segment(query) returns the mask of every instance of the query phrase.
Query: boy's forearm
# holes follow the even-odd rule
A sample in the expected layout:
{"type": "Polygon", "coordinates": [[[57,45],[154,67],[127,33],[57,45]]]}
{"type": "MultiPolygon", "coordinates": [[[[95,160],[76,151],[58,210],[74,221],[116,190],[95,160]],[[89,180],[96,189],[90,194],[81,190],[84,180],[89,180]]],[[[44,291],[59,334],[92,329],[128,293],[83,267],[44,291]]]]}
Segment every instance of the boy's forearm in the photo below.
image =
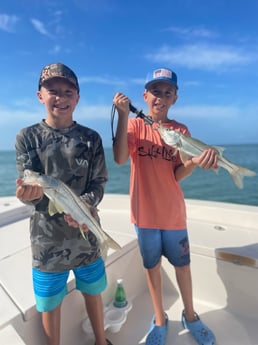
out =
{"type": "Polygon", "coordinates": [[[193,170],[195,169],[196,165],[192,160],[193,159],[190,159],[186,161],[185,164],[183,164],[177,167],[175,171],[175,177],[177,181],[180,181],[192,174],[193,170]]]}
{"type": "Polygon", "coordinates": [[[113,151],[115,162],[118,164],[124,164],[127,160],[129,156],[128,146],[127,137],[127,133],[128,117],[119,117],[117,127],[115,139],[113,145],[113,151]]]}

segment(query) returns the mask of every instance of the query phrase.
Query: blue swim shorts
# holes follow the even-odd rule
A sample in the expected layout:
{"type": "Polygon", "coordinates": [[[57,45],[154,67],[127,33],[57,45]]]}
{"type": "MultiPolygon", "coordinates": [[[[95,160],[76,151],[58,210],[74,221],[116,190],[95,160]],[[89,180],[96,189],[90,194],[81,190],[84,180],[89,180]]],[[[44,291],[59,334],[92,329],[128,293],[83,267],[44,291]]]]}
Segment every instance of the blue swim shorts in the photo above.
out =
{"type": "Polygon", "coordinates": [[[138,228],[135,224],[135,228],[138,238],[138,242],[141,255],[143,260],[143,264],[146,269],[150,269],[155,267],[158,263],[162,256],[166,257],[171,264],[177,267],[188,265],[190,262],[190,250],[189,245],[188,234],[187,229],[179,230],[164,230],[156,229],[138,228]]]}
{"type": "MultiPolygon", "coordinates": [[[[58,272],[43,272],[33,268],[32,269],[33,286],[36,303],[36,309],[40,312],[46,312],[55,309],[63,300],[67,293],[67,282],[70,271],[58,272]]],[[[104,262],[102,258],[98,258],[97,260],[90,264],[74,269],[73,271],[76,283],[76,288],[82,292],[91,295],[96,295],[104,291],[107,285],[107,281],[106,276],[104,262]]]]}

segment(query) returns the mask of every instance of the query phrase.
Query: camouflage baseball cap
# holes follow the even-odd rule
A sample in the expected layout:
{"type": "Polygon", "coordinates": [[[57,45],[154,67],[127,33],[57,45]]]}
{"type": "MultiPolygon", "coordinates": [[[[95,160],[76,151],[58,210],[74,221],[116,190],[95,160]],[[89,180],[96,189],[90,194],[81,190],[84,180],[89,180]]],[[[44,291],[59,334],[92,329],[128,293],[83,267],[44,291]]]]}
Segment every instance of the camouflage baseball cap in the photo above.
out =
{"type": "Polygon", "coordinates": [[[77,90],[79,94],[79,85],[77,77],[73,71],[68,67],[65,65],[61,63],[55,63],[47,65],[42,69],[40,76],[39,83],[39,91],[44,82],[53,78],[63,78],[67,80],[77,89],[77,90]]]}

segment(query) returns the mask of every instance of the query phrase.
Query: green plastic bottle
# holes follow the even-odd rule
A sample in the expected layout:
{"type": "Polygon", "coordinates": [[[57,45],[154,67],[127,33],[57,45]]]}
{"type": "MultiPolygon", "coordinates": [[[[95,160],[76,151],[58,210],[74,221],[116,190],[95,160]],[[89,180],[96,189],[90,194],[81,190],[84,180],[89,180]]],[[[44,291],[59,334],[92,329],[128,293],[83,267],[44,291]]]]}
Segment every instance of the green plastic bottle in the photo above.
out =
{"type": "Polygon", "coordinates": [[[117,286],[114,298],[114,301],[113,305],[118,308],[122,308],[126,306],[128,303],[123,285],[123,281],[122,279],[118,279],[117,282],[117,286]]]}

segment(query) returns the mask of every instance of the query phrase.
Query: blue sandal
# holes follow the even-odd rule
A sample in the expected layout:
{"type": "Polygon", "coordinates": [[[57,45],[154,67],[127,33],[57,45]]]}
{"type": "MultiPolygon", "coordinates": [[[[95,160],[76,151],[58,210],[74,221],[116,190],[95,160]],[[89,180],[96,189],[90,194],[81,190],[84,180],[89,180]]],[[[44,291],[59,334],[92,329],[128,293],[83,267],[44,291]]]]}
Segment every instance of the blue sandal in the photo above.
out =
{"type": "Polygon", "coordinates": [[[166,314],[166,318],[165,325],[161,326],[156,326],[155,323],[155,318],[154,316],[151,322],[150,327],[146,340],[145,345],[165,345],[167,333],[168,325],[168,318],[166,314]]]}
{"type": "Polygon", "coordinates": [[[190,322],[187,321],[185,315],[184,311],[183,310],[182,317],[182,323],[184,328],[189,330],[191,334],[192,334],[196,341],[199,345],[215,345],[215,337],[211,330],[200,320],[199,316],[195,312],[195,315],[196,321],[190,322]]]}

